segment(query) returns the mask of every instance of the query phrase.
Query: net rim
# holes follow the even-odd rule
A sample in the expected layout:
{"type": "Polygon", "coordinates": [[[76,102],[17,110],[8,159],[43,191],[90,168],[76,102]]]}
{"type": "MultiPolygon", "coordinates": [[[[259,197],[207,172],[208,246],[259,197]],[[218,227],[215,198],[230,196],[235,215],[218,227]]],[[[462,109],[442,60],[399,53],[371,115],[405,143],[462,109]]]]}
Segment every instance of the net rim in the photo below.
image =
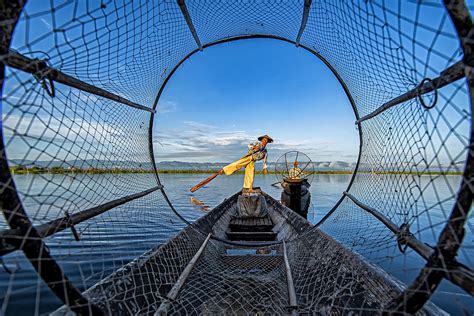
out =
{"type": "MultiPolygon", "coordinates": [[[[363,141],[363,136],[362,125],[359,121],[360,117],[358,109],[351,92],[343,79],[331,63],[318,52],[307,46],[287,38],[269,34],[249,34],[223,38],[203,45],[201,49],[198,47],[189,53],[175,65],[173,69],[168,74],[161,86],[154,101],[152,108],[155,112],[163,92],[171,78],[183,63],[195,54],[202,51],[206,48],[218,45],[242,40],[263,39],[269,39],[281,41],[290,44],[295,45],[295,48],[302,48],[310,53],[322,62],[332,73],[341,85],[354,113],[355,121],[359,137],[358,156],[351,178],[345,191],[349,192],[355,180],[359,168],[362,155],[363,141]]],[[[155,115],[153,112],[150,117],[148,139],[149,143],[150,157],[156,178],[159,185],[163,186],[159,176],[159,172],[156,166],[153,144],[153,124],[155,115]]],[[[315,228],[319,227],[325,219],[329,217],[335,211],[345,198],[345,196],[342,192],[340,197],[321,221],[314,225],[315,228]]],[[[164,189],[161,190],[164,195],[168,205],[171,209],[182,221],[188,225],[192,225],[189,221],[185,220],[179,213],[166,195],[164,189]]],[[[222,240],[216,236],[212,235],[211,238],[230,244],[242,246],[242,244],[236,243],[230,241],[222,240]]],[[[279,241],[274,243],[269,243],[268,245],[280,244],[284,241],[279,241]]],[[[293,240],[285,240],[285,242],[291,242],[296,240],[301,237],[299,236],[293,240]]]]}

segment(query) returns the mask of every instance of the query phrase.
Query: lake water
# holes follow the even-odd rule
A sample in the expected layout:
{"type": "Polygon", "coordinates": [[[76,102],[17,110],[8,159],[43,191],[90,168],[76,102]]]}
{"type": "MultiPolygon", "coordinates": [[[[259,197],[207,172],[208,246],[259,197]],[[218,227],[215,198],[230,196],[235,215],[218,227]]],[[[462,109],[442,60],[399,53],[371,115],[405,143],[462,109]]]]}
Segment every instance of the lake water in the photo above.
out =
{"type": "MultiPolygon", "coordinates": [[[[71,281],[81,290],[89,287],[147,250],[169,239],[185,226],[167,206],[160,192],[155,192],[146,197],[123,205],[76,226],[81,235],[80,242],[74,240],[69,229],[47,239],[47,245],[71,281]]],[[[145,174],[139,175],[78,175],[73,178],[66,175],[23,175],[14,177],[20,192],[29,192],[24,201],[27,212],[36,219],[35,225],[59,217],[65,208],[72,213],[122,196],[142,191],[153,186],[153,176],[145,174]]],[[[21,252],[17,251],[3,257],[4,264],[11,274],[0,268],[0,286],[2,313],[12,315],[26,315],[46,313],[62,305],[39,278],[21,252]]],[[[193,194],[187,190],[207,176],[202,174],[162,174],[161,178],[169,197],[178,211],[190,222],[206,214],[206,206],[212,208],[240,189],[243,181],[243,175],[219,177],[210,184],[193,194]]],[[[316,175],[311,187],[312,202],[308,218],[312,223],[318,222],[341,196],[350,179],[351,175],[316,175]]],[[[444,280],[432,301],[452,314],[474,313],[474,300],[467,294],[444,280]]],[[[424,261],[412,253],[382,262],[373,260],[407,284],[417,275],[424,261]]],[[[271,186],[277,179],[272,175],[256,175],[255,183],[278,200],[281,193],[281,188],[271,186]]],[[[468,247],[464,247],[458,259],[469,264],[474,251],[472,234],[474,222],[472,215],[468,225],[466,240],[468,247]]],[[[435,181],[449,181],[454,188],[458,185],[459,177],[452,176],[435,181]]],[[[425,200],[438,200],[440,192],[425,196],[425,200]]],[[[439,210],[431,209],[431,214],[440,214],[439,210]]],[[[368,226],[359,228],[368,231],[368,226]]],[[[6,224],[1,221],[0,227],[6,224]]],[[[420,232],[425,242],[424,234],[420,232]]]]}

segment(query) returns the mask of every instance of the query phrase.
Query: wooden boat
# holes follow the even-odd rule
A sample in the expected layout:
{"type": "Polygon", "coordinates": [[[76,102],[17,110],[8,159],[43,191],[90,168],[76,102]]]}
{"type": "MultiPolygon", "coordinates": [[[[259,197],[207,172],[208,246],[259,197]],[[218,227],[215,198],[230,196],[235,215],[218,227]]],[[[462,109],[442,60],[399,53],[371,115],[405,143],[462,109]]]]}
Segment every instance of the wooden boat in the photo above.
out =
{"type": "MultiPolygon", "coordinates": [[[[149,251],[120,269],[85,292],[86,297],[109,314],[153,314],[157,315],[176,314],[236,315],[253,314],[265,315],[282,314],[324,314],[339,315],[351,313],[379,314],[388,301],[399,294],[403,286],[384,271],[369,263],[318,229],[313,228],[309,222],[265,193],[260,191],[266,203],[268,215],[260,218],[243,218],[238,215],[238,199],[240,192],[225,200],[211,211],[164,244],[149,251]]],[[[427,304],[419,315],[440,315],[445,313],[432,304],[427,304]]],[[[62,307],[55,314],[64,314],[68,308],[62,307]]]]}

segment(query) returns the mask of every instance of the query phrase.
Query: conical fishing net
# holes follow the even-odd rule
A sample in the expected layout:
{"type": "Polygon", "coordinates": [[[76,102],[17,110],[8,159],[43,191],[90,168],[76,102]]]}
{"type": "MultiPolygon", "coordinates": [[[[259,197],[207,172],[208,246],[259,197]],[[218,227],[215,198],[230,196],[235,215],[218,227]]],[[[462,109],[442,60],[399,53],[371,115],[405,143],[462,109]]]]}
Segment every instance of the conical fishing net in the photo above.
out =
{"type": "Polygon", "coordinates": [[[131,314],[176,313],[187,314],[314,313],[330,314],[394,312],[439,313],[433,303],[453,313],[473,313],[474,218],[469,213],[472,201],[473,169],[472,106],[473,28],[468,6],[461,0],[429,1],[338,1],[334,0],[234,1],[11,1],[0,2],[1,38],[2,107],[0,192],[4,217],[0,233],[2,314],[38,314],[62,308],[81,314],[131,314]],[[275,204],[274,224],[284,217],[281,240],[252,246],[225,241],[224,226],[236,210],[228,203],[199,220],[200,214],[182,211],[166,196],[174,191],[162,185],[154,156],[153,120],[160,115],[160,95],[176,68],[192,54],[228,40],[270,38],[287,42],[312,53],[329,67],[343,87],[353,108],[360,141],[359,158],[352,179],[336,205],[313,227],[275,204]],[[192,268],[187,278],[181,278],[188,267],[192,268]]]}

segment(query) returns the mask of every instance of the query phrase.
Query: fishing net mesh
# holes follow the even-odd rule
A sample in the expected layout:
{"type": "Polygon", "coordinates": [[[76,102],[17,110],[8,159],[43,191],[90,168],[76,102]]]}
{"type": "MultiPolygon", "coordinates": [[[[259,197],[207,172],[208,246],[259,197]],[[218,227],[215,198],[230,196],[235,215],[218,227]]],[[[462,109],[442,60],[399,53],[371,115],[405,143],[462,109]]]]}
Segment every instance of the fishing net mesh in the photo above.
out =
{"type": "MultiPolygon", "coordinates": [[[[33,245],[50,253],[72,285],[88,299],[106,313],[154,314],[165,301],[168,313],[284,313],[289,311],[287,279],[282,244],[267,247],[275,256],[253,258],[228,265],[225,249],[239,247],[211,238],[175,302],[165,298],[210,232],[195,226],[178,235],[179,231],[198,219],[201,214],[171,209],[154,166],[152,132],[153,119],[160,114],[159,93],[179,62],[197,49],[195,34],[203,45],[238,37],[266,36],[295,41],[303,19],[305,1],[186,1],[185,6],[196,32],[191,31],[179,5],[174,1],[56,1],[26,2],[18,20],[9,8],[16,3],[2,4],[2,60],[5,66],[2,94],[2,177],[0,183],[5,219],[0,224],[2,270],[0,274],[2,313],[40,313],[54,310],[65,303],[53,294],[54,282],[42,279],[51,272],[50,261],[27,258],[26,246],[33,243],[29,227],[35,227],[41,238],[33,245]],[[19,53],[26,61],[23,68],[12,65],[6,58],[19,53]],[[102,283],[92,286],[112,274],[106,295],[94,296],[89,294],[107,287],[102,283]],[[85,83],[58,82],[57,72],[85,83]],[[10,190],[19,195],[20,205],[7,194],[10,190]],[[35,271],[28,261],[39,263],[35,271]],[[9,33],[16,22],[10,44],[9,33]]],[[[360,160],[348,193],[323,223],[287,245],[294,280],[299,312],[375,312],[401,293],[403,286],[376,285],[384,278],[395,278],[411,284],[428,261],[406,245],[374,213],[380,214],[405,233],[434,248],[456,203],[471,144],[471,102],[465,77],[433,91],[407,100],[357,125],[361,135],[360,160]],[[326,247],[336,239],[348,251],[341,254],[326,247]],[[386,271],[370,274],[365,260],[386,271]],[[379,297],[378,304],[368,298],[379,297]]],[[[435,1],[313,1],[299,44],[323,57],[340,77],[351,96],[358,119],[369,114],[387,102],[419,86],[425,78],[432,79],[463,58],[460,41],[446,8],[435,1]]],[[[466,293],[445,279],[431,300],[454,312],[473,312],[472,279],[465,278],[466,293]],[[449,294],[450,304],[436,298],[449,294]]],[[[455,259],[466,270],[473,269],[474,221],[471,213],[464,226],[465,236],[455,259]]],[[[66,303],[74,307],[73,294],[67,294],[66,303]]],[[[467,190],[473,192],[469,176],[467,190]]]]}

